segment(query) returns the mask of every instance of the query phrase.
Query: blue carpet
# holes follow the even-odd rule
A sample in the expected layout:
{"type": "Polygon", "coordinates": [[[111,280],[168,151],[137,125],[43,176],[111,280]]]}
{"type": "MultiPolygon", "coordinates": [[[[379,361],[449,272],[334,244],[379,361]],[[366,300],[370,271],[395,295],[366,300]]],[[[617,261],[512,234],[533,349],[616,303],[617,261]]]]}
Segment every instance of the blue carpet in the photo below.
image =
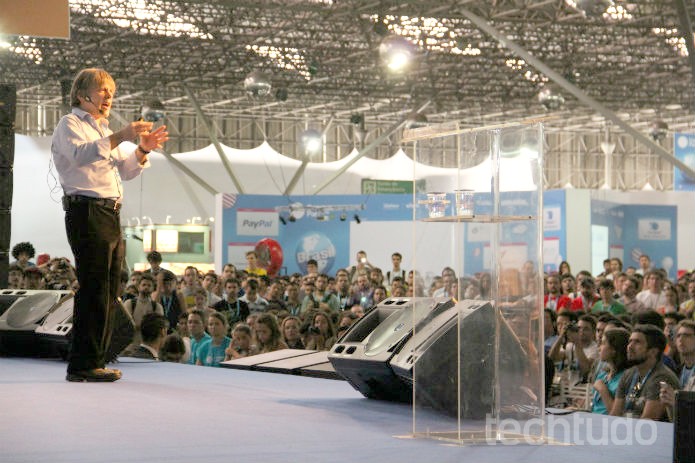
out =
{"type": "MultiPolygon", "coordinates": [[[[123,462],[212,463],[325,462],[426,463],[469,462],[533,462],[550,461],[566,463],[595,461],[599,454],[602,463],[619,462],[671,462],[672,425],[656,423],[654,438],[648,442],[631,445],[627,435],[642,420],[608,419],[608,431],[623,440],[603,445],[487,445],[469,446],[447,445],[435,440],[399,438],[412,432],[411,408],[406,405],[365,399],[345,382],[287,375],[162,363],[144,363],[125,358],[118,366],[123,372],[124,378],[116,383],[102,384],[65,382],[65,362],[38,359],[0,358],[0,463],[123,462]]],[[[582,423],[574,429],[552,428],[553,437],[565,442],[586,442],[589,431],[595,440],[601,437],[602,428],[587,430],[582,423]]],[[[644,438],[652,428],[643,426],[639,430],[644,438]]]]}

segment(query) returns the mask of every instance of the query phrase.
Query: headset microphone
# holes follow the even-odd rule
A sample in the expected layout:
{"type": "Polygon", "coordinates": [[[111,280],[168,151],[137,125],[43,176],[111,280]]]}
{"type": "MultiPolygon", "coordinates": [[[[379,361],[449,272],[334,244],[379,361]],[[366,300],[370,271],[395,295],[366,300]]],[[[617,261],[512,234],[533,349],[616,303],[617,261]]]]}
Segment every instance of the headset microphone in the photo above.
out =
{"type": "Polygon", "coordinates": [[[85,96],[84,99],[89,102],[92,103],[92,101],[90,97],[91,96],[85,96]]]}

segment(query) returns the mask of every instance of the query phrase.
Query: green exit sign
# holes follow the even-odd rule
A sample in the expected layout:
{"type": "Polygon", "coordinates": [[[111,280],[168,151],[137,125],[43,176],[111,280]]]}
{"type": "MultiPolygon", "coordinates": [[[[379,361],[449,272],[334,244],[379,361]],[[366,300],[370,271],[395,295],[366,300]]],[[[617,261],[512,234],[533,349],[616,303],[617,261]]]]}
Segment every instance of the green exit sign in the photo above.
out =
{"type": "MultiPolygon", "coordinates": [[[[384,180],[362,179],[361,184],[361,194],[413,194],[413,181],[401,180],[384,180]]],[[[425,191],[425,180],[420,180],[416,182],[416,187],[418,191],[425,191]]]]}

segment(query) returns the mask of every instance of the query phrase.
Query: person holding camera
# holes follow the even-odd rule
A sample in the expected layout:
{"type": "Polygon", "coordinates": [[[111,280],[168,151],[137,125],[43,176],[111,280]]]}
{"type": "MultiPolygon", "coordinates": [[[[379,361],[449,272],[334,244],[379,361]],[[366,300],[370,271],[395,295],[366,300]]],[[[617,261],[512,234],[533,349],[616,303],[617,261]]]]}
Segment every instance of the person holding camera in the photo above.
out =
{"type": "Polygon", "coordinates": [[[312,323],[308,331],[308,340],[306,344],[306,349],[311,350],[329,350],[336,341],[336,331],[329,315],[324,312],[316,312],[312,319],[312,323]]]}
{"type": "Polygon", "coordinates": [[[587,315],[580,317],[578,322],[571,322],[568,324],[557,324],[560,331],[557,339],[551,348],[548,355],[554,362],[561,362],[560,369],[568,368],[569,370],[578,372],[580,378],[585,378],[590,371],[593,363],[598,357],[598,346],[595,339],[596,320],[591,316],[587,315]]]}

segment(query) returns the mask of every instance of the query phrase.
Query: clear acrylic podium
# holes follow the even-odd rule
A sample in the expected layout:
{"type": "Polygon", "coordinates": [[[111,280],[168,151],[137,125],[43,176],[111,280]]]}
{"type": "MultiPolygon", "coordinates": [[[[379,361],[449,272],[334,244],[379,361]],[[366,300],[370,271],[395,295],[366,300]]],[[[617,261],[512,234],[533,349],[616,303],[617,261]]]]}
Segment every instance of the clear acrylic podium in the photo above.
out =
{"type": "Polygon", "coordinates": [[[414,437],[438,439],[459,444],[545,443],[544,412],[545,395],[543,350],[542,235],[542,124],[532,123],[490,127],[472,130],[449,124],[405,131],[404,141],[412,144],[415,163],[414,181],[416,186],[426,185],[424,191],[414,189],[413,268],[416,272],[414,313],[426,312],[431,281],[447,267],[455,273],[455,279],[448,270],[443,295],[451,300],[450,308],[431,314],[426,323],[414,318],[411,349],[400,353],[393,364],[409,364],[413,390],[413,413],[412,432],[414,437]],[[431,167],[430,160],[443,158],[455,162],[456,168],[431,167]]]}

